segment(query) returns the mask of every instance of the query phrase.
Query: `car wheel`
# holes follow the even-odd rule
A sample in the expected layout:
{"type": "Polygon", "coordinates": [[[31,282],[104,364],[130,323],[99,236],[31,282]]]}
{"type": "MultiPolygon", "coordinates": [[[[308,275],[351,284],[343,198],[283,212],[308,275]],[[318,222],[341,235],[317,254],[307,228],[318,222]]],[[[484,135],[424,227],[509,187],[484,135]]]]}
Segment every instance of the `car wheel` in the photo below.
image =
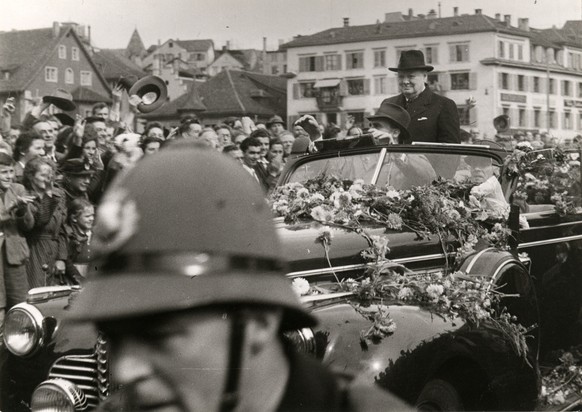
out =
{"type": "Polygon", "coordinates": [[[460,411],[464,410],[463,402],[458,390],[456,389],[454,385],[447,381],[442,379],[433,379],[426,384],[417,399],[416,406],[419,411],[460,411]]]}

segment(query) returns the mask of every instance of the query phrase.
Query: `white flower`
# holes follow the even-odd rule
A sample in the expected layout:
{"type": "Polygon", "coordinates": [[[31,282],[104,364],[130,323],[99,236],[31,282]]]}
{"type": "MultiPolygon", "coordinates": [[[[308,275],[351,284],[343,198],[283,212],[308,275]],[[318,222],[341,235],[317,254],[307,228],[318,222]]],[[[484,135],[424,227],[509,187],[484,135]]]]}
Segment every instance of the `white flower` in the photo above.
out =
{"type": "Polygon", "coordinates": [[[324,196],[319,193],[315,193],[314,195],[313,193],[309,199],[309,202],[312,203],[321,202],[325,200],[324,196]]]}
{"type": "Polygon", "coordinates": [[[436,301],[443,294],[444,290],[443,286],[442,285],[430,284],[426,289],[426,293],[428,294],[430,298],[436,301]]]}
{"type": "Polygon", "coordinates": [[[413,297],[413,293],[412,289],[407,287],[403,287],[398,293],[398,299],[402,300],[406,300],[409,298],[413,297]]]}
{"type": "Polygon", "coordinates": [[[333,217],[330,211],[327,210],[321,206],[317,206],[312,209],[311,214],[312,218],[317,221],[322,222],[326,222],[331,221],[333,217]]]}
{"type": "Polygon", "coordinates": [[[309,197],[309,192],[307,189],[303,188],[302,188],[297,191],[297,198],[304,199],[308,199],[309,197]]]}
{"type": "Polygon", "coordinates": [[[330,201],[331,199],[334,203],[334,207],[337,209],[348,206],[351,203],[352,197],[349,192],[345,192],[335,191],[330,197],[330,201]]]}
{"type": "Polygon", "coordinates": [[[386,192],[386,196],[392,199],[400,199],[400,195],[398,191],[394,190],[389,190],[386,192]]]}
{"type": "Polygon", "coordinates": [[[302,296],[308,294],[310,289],[310,287],[309,283],[306,279],[302,278],[295,278],[292,283],[292,285],[293,289],[298,296],[302,296]]]}

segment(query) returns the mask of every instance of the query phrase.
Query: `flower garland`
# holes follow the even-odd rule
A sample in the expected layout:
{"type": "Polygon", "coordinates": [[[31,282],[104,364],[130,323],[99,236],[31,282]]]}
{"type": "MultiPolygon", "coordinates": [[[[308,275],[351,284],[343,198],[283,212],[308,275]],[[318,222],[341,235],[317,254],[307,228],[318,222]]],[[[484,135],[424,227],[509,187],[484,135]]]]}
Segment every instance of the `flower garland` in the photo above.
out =
{"type": "Polygon", "coordinates": [[[579,396],[582,391],[582,344],[561,353],[559,360],[559,364],[551,370],[544,372],[542,369],[542,378],[541,399],[545,404],[552,405],[557,405],[565,403],[568,397],[574,395],[579,396]]]}
{"type": "Polygon", "coordinates": [[[515,150],[504,159],[504,168],[506,176],[511,179],[515,179],[515,188],[512,197],[515,203],[540,204],[553,204],[556,212],[562,216],[582,213],[582,205],[580,201],[582,193],[580,169],[580,153],[565,152],[558,148],[550,150],[534,150],[529,142],[519,142],[515,150]]]}

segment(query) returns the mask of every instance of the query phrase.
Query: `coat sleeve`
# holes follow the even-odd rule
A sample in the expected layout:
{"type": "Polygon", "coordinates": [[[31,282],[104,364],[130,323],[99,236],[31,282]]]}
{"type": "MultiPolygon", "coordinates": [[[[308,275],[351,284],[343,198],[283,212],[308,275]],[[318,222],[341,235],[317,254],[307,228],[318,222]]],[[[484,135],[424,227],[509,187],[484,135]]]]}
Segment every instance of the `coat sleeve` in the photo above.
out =
{"type": "Polygon", "coordinates": [[[449,99],[443,99],[443,106],[438,119],[437,142],[444,143],[460,143],[460,126],[458,110],[455,102],[449,99]]]}

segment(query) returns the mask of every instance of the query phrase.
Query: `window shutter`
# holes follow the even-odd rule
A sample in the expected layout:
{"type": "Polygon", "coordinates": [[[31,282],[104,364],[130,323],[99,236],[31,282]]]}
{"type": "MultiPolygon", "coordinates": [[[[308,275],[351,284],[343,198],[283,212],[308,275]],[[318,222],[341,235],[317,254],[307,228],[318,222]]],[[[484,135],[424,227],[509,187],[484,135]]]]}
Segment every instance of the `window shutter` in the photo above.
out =
{"type": "Polygon", "coordinates": [[[449,48],[450,58],[450,62],[456,62],[456,50],[454,45],[450,45],[449,48]]]}
{"type": "Polygon", "coordinates": [[[449,73],[441,73],[437,76],[439,77],[439,82],[441,86],[441,91],[446,91],[450,90],[451,86],[450,75],[449,73]]]}
{"type": "Polygon", "coordinates": [[[499,72],[498,75],[498,87],[499,89],[503,89],[503,73],[499,72]]]}
{"type": "Polygon", "coordinates": [[[306,70],[306,60],[308,60],[304,57],[299,57],[299,72],[305,72],[306,70]]]}
{"type": "Polygon", "coordinates": [[[396,77],[388,77],[387,80],[387,94],[394,95],[394,94],[398,94],[399,90],[398,89],[398,82],[396,77]]]}
{"type": "Polygon", "coordinates": [[[526,87],[526,91],[533,92],[534,92],[534,82],[535,76],[527,76],[526,79],[526,83],[528,83],[529,87],[526,87]]]}
{"type": "Polygon", "coordinates": [[[315,56],[315,71],[318,72],[322,72],[323,70],[323,56],[315,56]]]}
{"type": "Polygon", "coordinates": [[[469,88],[472,90],[476,90],[477,88],[477,73],[475,72],[470,72],[469,75],[469,88]]]}
{"type": "Polygon", "coordinates": [[[433,47],[432,50],[432,64],[438,64],[438,47],[433,47]]]}
{"type": "Polygon", "coordinates": [[[369,95],[370,93],[370,79],[364,79],[363,82],[364,93],[365,95],[369,95]]]}
{"type": "Polygon", "coordinates": [[[547,85],[546,78],[542,77],[540,77],[539,86],[539,93],[541,93],[545,94],[547,90],[547,85]]]}
{"type": "Polygon", "coordinates": [[[348,87],[347,82],[345,79],[341,79],[339,86],[339,95],[343,97],[348,96],[348,87]]]}
{"type": "Polygon", "coordinates": [[[475,127],[477,123],[478,118],[477,117],[477,108],[478,107],[474,106],[469,109],[469,124],[471,127],[475,127]]]}
{"type": "Polygon", "coordinates": [[[300,85],[297,83],[296,83],[292,85],[293,89],[293,99],[299,99],[300,97],[300,93],[299,95],[300,89],[299,90],[300,85]]]}
{"type": "Polygon", "coordinates": [[[341,55],[335,55],[337,56],[336,61],[337,65],[335,66],[337,66],[337,70],[342,70],[342,60],[341,55]]]}

